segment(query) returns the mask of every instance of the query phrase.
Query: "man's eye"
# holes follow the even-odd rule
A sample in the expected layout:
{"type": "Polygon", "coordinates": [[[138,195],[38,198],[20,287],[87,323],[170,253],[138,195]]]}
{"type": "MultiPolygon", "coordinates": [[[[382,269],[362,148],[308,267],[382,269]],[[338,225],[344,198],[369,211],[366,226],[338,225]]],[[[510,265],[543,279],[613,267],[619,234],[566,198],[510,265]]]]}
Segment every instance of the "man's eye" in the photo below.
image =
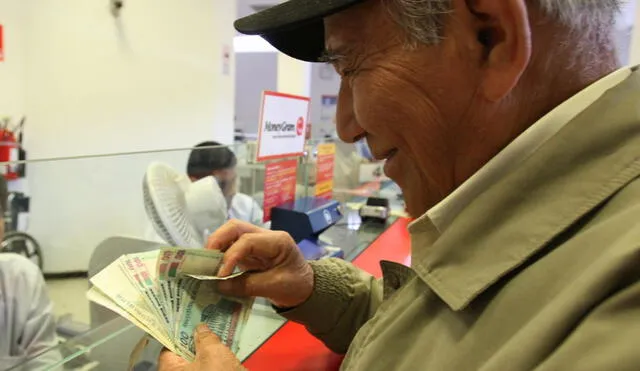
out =
{"type": "Polygon", "coordinates": [[[354,75],[356,71],[356,68],[341,68],[340,64],[336,61],[332,60],[327,60],[325,62],[327,65],[331,65],[338,74],[342,77],[349,77],[354,75]]]}

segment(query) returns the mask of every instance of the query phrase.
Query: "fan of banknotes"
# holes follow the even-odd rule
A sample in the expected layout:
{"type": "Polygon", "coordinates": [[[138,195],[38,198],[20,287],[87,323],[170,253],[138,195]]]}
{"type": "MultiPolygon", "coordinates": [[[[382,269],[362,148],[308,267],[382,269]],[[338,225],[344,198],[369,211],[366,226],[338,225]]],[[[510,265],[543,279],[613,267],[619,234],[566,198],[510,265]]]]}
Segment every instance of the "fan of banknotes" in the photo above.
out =
{"type": "Polygon", "coordinates": [[[194,330],[198,324],[205,323],[232,351],[237,352],[240,335],[248,319],[253,300],[221,296],[216,290],[216,281],[233,278],[244,273],[239,272],[231,276],[221,277],[216,276],[222,262],[222,254],[217,251],[199,249],[165,248],[160,250],[124,255],[90,279],[93,286],[87,293],[88,299],[113,311],[124,317],[156,339],[166,347],[191,362],[195,357],[194,330]]]}

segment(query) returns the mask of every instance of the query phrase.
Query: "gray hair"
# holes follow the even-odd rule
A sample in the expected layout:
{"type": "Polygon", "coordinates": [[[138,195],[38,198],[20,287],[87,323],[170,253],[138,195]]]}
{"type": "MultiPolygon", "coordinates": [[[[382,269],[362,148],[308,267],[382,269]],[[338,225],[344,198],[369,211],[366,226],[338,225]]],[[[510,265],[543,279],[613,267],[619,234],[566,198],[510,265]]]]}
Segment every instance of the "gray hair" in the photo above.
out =
{"type": "MultiPolygon", "coordinates": [[[[566,26],[576,34],[583,36],[591,40],[601,40],[609,37],[610,30],[615,21],[616,14],[620,9],[623,0],[528,0],[540,8],[547,18],[557,21],[566,26]]],[[[446,14],[453,10],[452,0],[389,0],[390,9],[396,21],[407,31],[410,41],[431,44],[437,43],[441,38],[446,14]]]]}

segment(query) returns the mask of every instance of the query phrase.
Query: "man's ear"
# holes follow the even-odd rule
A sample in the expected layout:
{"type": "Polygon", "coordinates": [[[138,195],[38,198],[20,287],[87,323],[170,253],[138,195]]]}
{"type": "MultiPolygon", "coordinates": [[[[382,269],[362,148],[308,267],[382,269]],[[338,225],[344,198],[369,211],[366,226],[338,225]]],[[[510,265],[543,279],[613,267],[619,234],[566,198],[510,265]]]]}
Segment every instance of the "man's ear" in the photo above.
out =
{"type": "Polygon", "coordinates": [[[531,33],[527,9],[526,0],[467,0],[468,7],[478,20],[477,39],[484,51],[483,70],[483,82],[480,90],[487,100],[494,101],[501,100],[514,88],[528,65],[531,55],[531,33]]]}

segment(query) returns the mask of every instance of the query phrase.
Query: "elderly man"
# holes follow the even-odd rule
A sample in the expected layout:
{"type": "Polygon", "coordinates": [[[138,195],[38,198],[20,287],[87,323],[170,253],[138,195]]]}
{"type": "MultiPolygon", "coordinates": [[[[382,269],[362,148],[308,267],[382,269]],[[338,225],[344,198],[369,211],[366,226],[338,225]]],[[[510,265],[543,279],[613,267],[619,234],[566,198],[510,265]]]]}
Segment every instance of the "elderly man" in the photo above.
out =
{"type": "MultiPolygon", "coordinates": [[[[412,267],[383,263],[384,278],[379,281],[343,261],[305,262],[288,236],[234,221],[211,236],[208,247],[225,251],[225,264],[220,273],[229,274],[234,266],[260,271],[220,286],[229,293],[268,297],[285,317],[301,323],[335,352],[346,353],[342,370],[640,370],[640,183],[640,74],[635,67],[618,69],[610,35],[619,0],[293,0],[236,22],[238,31],[261,35],[280,50],[301,60],[331,62],[342,77],[336,126],[342,140],[354,141],[365,136],[375,157],[388,160],[384,171],[402,187],[409,211],[419,218],[409,227],[412,239],[412,267]]],[[[202,361],[212,354],[228,354],[209,364],[208,370],[231,370],[239,365],[206,331],[199,349],[202,361]]],[[[186,367],[197,369],[203,361],[186,367]]]]}

